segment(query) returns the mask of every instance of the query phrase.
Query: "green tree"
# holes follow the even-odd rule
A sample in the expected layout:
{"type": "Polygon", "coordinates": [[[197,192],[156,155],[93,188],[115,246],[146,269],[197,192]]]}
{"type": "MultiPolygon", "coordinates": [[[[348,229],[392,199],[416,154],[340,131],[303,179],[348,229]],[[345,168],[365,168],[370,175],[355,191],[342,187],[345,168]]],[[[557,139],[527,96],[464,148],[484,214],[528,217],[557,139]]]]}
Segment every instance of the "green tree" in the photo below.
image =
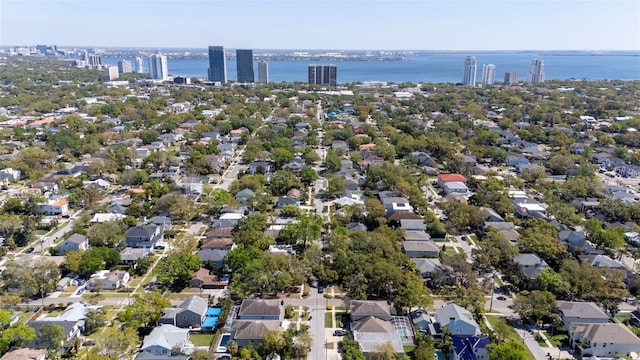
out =
{"type": "Polygon", "coordinates": [[[328,197],[333,198],[337,197],[342,194],[345,190],[345,182],[344,178],[335,174],[331,174],[326,177],[328,181],[328,185],[324,192],[328,197]]]}
{"type": "Polygon", "coordinates": [[[398,360],[398,355],[390,341],[386,343],[377,346],[375,352],[369,353],[372,360],[398,360]]]}
{"type": "Polygon", "coordinates": [[[275,172],[270,178],[269,184],[272,194],[276,196],[282,196],[286,194],[291,189],[300,187],[300,182],[291,169],[283,169],[275,172]]]}
{"type": "Polygon", "coordinates": [[[513,309],[523,319],[529,319],[535,322],[537,322],[550,316],[556,307],[556,299],[554,295],[547,291],[542,291],[534,290],[530,292],[526,291],[521,292],[513,302],[513,309]]]}
{"type": "Polygon", "coordinates": [[[211,353],[207,350],[203,350],[197,349],[199,350],[195,350],[191,355],[190,359],[193,360],[209,360],[211,357],[211,353]]]}
{"type": "Polygon", "coordinates": [[[360,347],[358,342],[348,338],[345,338],[342,342],[342,356],[343,360],[364,360],[366,359],[364,354],[360,347]]]}
{"type": "Polygon", "coordinates": [[[158,263],[155,269],[155,273],[158,280],[163,286],[176,290],[181,290],[186,287],[193,273],[202,267],[202,263],[199,256],[186,252],[177,252],[169,255],[158,263]]]}
{"type": "Polygon", "coordinates": [[[39,346],[44,348],[51,349],[57,349],[61,347],[63,342],[67,337],[64,328],[56,324],[52,323],[47,323],[40,327],[36,332],[36,337],[37,337],[39,346]]]}
{"type": "Polygon", "coordinates": [[[107,328],[102,332],[97,335],[96,344],[99,354],[102,354],[106,356],[110,359],[117,359],[122,356],[129,353],[130,350],[138,343],[139,339],[137,332],[133,328],[125,327],[120,328],[115,326],[112,326],[107,328]]]}
{"type": "Polygon", "coordinates": [[[115,248],[119,244],[124,241],[124,234],[126,231],[126,227],[123,221],[109,221],[111,222],[96,223],[91,226],[87,235],[90,246],[99,247],[115,248]]]}
{"type": "Polygon", "coordinates": [[[327,151],[327,153],[325,159],[325,167],[328,172],[333,173],[334,173],[340,170],[342,166],[342,163],[340,158],[336,152],[334,149],[327,151]]]}
{"type": "Polygon", "coordinates": [[[311,167],[305,167],[301,170],[300,175],[301,181],[306,185],[308,186],[312,184],[318,179],[318,175],[316,171],[311,167]]]}
{"type": "Polygon", "coordinates": [[[23,324],[18,324],[14,326],[9,328],[2,331],[0,338],[0,353],[4,353],[13,347],[24,347],[35,339],[36,335],[36,331],[31,327],[27,326],[23,324]]]}
{"type": "Polygon", "coordinates": [[[527,350],[521,342],[515,339],[512,339],[508,341],[500,344],[490,344],[487,348],[489,358],[493,360],[526,360],[529,358],[527,350]]]}
{"type": "Polygon", "coordinates": [[[169,300],[158,291],[153,291],[134,296],[134,301],[131,305],[127,305],[117,316],[118,320],[122,322],[124,326],[135,330],[142,329],[148,326],[152,326],[158,322],[165,308],[170,306],[169,300]]]}
{"type": "Polygon", "coordinates": [[[106,314],[100,309],[93,309],[89,308],[91,309],[87,309],[85,321],[85,329],[84,331],[86,335],[90,335],[106,325],[107,321],[106,314]]]}

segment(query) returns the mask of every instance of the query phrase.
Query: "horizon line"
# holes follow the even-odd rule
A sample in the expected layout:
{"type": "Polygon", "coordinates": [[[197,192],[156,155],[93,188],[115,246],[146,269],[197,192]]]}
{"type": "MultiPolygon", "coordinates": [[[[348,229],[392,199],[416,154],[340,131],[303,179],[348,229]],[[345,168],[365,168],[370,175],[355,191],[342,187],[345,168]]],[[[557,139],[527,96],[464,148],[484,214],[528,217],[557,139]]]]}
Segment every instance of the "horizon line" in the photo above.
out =
{"type": "Polygon", "coordinates": [[[347,48],[259,48],[237,47],[229,47],[222,45],[207,45],[204,47],[186,47],[166,46],[162,47],[150,46],[130,46],[108,45],[66,45],[48,44],[44,43],[42,44],[25,45],[9,44],[0,44],[0,48],[33,46],[40,45],[56,46],[62,48],[103,48],[136,49],[155,50],[153,49],[180,50],[208,50],[208,46],[222,46],[226,49],[237,50],[243,49],[252,50],[267,50],[290,51],[294,50],[307,51],[329,50],[340,51],[423,51],[446,52],[531,52],[535,51],[554,52],[572,51],[587,52],[636,52],[640,53],[640,49],[559,49],[471,49],[408,49],[372,48],[368,49],[354,48],[349,49],[347,48]]]}

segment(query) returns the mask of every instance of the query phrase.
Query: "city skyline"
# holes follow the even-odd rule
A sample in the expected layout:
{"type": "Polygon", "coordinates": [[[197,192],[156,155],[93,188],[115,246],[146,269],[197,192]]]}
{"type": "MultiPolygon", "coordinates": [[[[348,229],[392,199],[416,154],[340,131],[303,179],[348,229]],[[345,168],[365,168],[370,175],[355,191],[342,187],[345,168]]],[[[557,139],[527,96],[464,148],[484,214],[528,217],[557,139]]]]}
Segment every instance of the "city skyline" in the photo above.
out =
{"type": "Polygon", "coordinates": [[[0,45],[57,44],[61,46],[95,46],[204,48],[211,43],[222,43],[231,48],[276,49],[335,49],[490,50],[640,50],[640,22],[636,19],[640,9],[640,2],[627,0],[599,1],[580,0],[542,1],[520,0],[513,1],[429,0],[372,1],[356,0],[299,1],[281,0],[266,2],[242,0],[194,1],[181,2],[168,0],[151,4],[150,0],[112,1],[126,5],[127,11],[116,14],[101,11],[102,4],[83,0],[2,0],[0,15],[0,45]],[[240,23],[231,16],[221,16],[216,26],[224,31],[212,37],[205,13],[243,13],[247,5],[254,10],[240,23]],[[333,18],[341,24],[334,29],[308,27],[306,14],[312,12],[319,18],[333,18]],[[438,36],[399,36],[392,28],[398,28],[407,33],[438,31],[438,36]],[[283,26],[274,27],[269,22],[276,16],[284,19],[283,26]],[[95,23],[108,23],[118,22],[118,27],[99,27],[95,23]],[[336,6],[317,6],[322,3],[340,4],[340,11],[335,13],[336,6]],[[173,25],[160,28],[154,25],[163,21],[173,25]],[[589,23],[608,24],[601,27],[584,27],[589,23]],[[456,26],[451,26],[451,19],[456,19],[456,26]],[[523,26],[527,23],[538,24],[534,26],[523,26]]]}

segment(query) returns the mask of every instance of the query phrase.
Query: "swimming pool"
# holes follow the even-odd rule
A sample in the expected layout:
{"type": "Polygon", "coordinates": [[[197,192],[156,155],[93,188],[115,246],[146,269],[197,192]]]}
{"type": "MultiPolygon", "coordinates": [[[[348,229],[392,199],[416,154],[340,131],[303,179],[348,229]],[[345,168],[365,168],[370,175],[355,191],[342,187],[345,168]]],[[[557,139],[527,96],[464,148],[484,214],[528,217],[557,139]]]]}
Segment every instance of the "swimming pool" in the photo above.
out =
{"type": "Polygon", "coordinates": [[[216,352],[219,353],[225,353],[227,350],[226,346],[228,342],[231,338],[231,335],[229,334],[223,334],[220,339],[220,341],[217,347],[216,352]]]}
{"type": "Polygon", "coordinates": [[[205,319],[204,319],[202,324],[201,329],[205,331],[214,329],[218,322],[218,319],[222,310],[221,308],[213,308],[209,307],[205,315],[205,319]]]}

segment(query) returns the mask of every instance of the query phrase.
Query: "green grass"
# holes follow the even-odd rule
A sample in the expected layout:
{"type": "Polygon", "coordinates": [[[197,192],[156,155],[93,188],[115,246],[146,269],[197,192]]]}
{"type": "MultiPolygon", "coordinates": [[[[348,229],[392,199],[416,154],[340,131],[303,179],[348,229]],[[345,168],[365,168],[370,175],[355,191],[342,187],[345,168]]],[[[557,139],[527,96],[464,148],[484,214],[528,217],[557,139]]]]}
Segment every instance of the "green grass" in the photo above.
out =
{"type": "Polygon", "coordinates": [[[324,327],[327,328],[333,328],[333,321],[332,312],[325,312],[324,317],[324,327]]]}
{"type": "Polygon", "coordinates": [[[544,334],[552,345],[555,347],[560,347],[563,343],[568,342],[568,335],[564,333],[563,333],[552,335],[548,332],[545,331],[544,334]]]}
{"type": "Polygon", "coordinates": [[[196,346],[205,346],[210,347],[212,344],[214,338],[214,334],[190,334],[189,339],[189,341],[193,343],[196,346]]]}
{"type": "Polygon", "coordinates": [[[497,276],[495,278],[496,280],[496,284],[500,287],[504,287],[504,284],[502,280],[501,280],[499,276],[497,276]]]}
{"type": "MultiPolygon", "coordinates": [[[[509,340],[514,339],[518,341],[522,341],[522,339],[518,334],[513,327],[509,327],[510,331],[507,332],[505,341],[509,340]]],[[[501,316],[489,315],[485,315],[489,323],[493,326],[501,316]]],[[[529,360],[535,360],[535,358],[527,348],[527,352],[529,360]]]]}

